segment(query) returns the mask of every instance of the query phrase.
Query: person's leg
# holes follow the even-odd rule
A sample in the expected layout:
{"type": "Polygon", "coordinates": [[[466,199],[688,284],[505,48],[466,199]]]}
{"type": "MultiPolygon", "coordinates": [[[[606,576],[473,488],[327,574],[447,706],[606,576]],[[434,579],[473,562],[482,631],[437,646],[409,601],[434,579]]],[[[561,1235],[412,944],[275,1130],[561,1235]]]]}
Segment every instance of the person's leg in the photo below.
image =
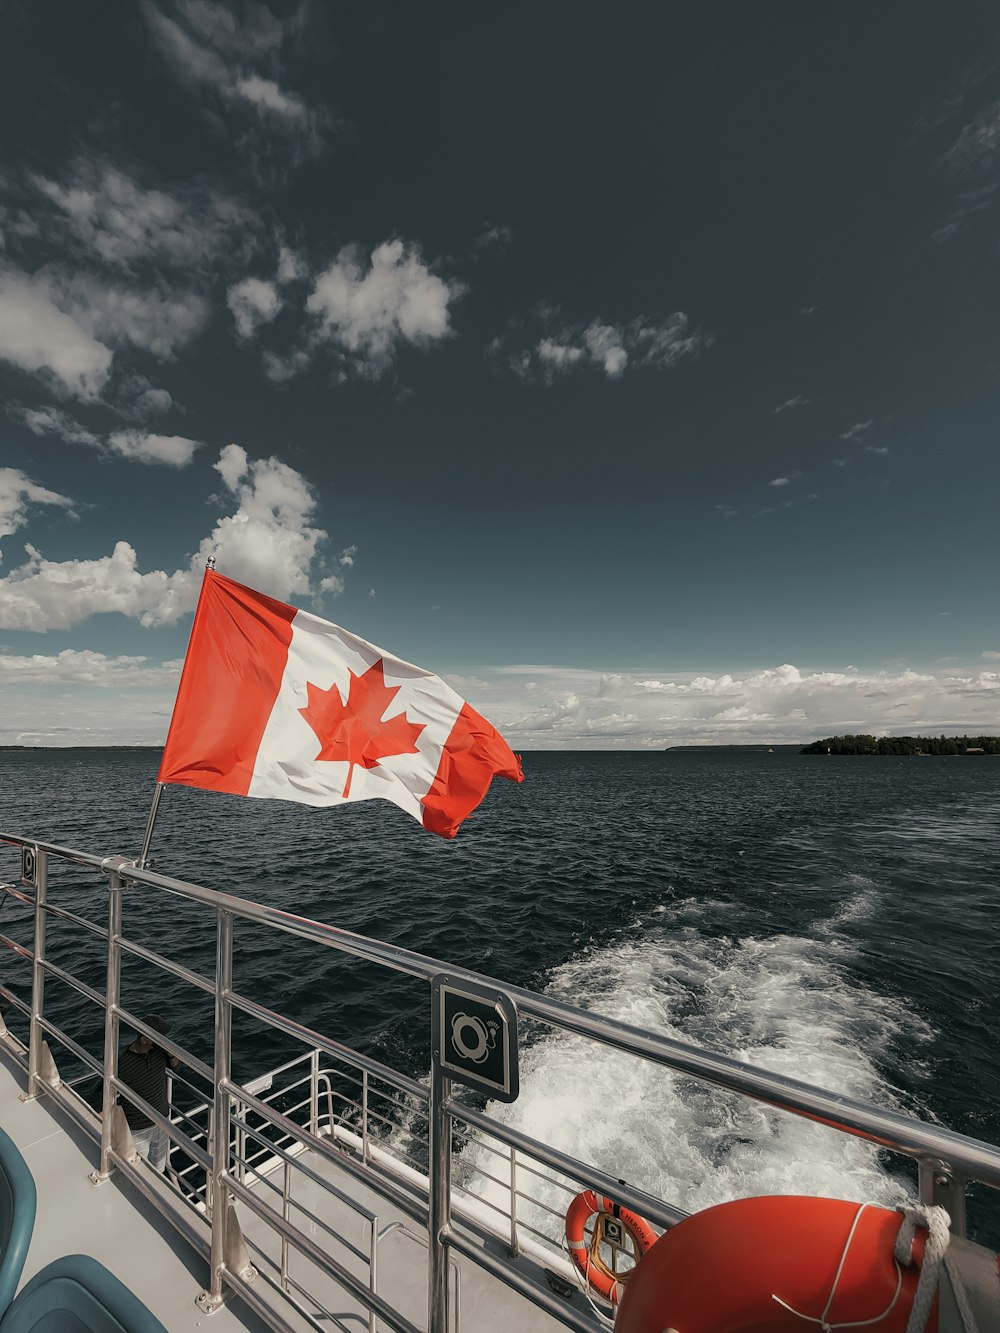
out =
{"type": "Polygon", "coordinates": [[[166,1131],[157,1126],[151,1125],[143,1129],[133,1129],[131,1133],[133,1144],[140,1156],[148,1162],[152,1169],[162,1173],[165,1169],[168,1146],[168,1137],[166,1131]]]}
{"type": "Polygon", "coordinates": [[[130,1129],[133,1145],[140,1157],[148,1160],[150,1153],[151,1139],[154,1132],[154,1126],[149,1126],[143,1129],[130,1129]]]}
{"type": "Polygon", "coordinates": [[[152,1168],[158,1172],[164,1173],[168,1150],[168,1136],[165,1130],[157,1126],[152,1126],[149,1131],[150,1137],[149,1149],[146,1158],[152,1168]]]}

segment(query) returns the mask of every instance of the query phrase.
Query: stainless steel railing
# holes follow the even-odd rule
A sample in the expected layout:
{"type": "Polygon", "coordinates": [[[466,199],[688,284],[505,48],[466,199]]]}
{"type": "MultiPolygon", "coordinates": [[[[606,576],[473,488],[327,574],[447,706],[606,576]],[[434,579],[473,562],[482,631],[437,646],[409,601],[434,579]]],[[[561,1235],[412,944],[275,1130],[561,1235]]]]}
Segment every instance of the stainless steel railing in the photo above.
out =
{"type": "MultiPolygon", "coordinates": [[[[56,1087],[46,1039],[104,1084],[105,1106],[125,1095],[171,1136],[169,1175],[185,1208],[177,1225],[210,1257],[211,1281],[202,1303],[211,1310],[230,1286],[273,1323],[275,1315],[254,1284],[255,1274],[318,1329],[334,1317],[290,1270],[293,1252],[358,1301],[370,1325],[409,1331],[416,1327],[377,1291],[379,1218],[321,1172],[324,1163],[378,1195],[428,1236],[430,1333],[448,1329],[448,1263],[461,1254],[581,1333],[596,1322],[481,1247],[471,1227],[485,1227],[507,1240],[511,1256],[522,1250],[559,1269],[562,1212],[580,1184],[594,1187],[666,1228],[683,1216],[680,1210],[466,1104],[439,1073],[428,1086],[238,992],[233,985],[233,942],[237,923],[254,922],[427,982],[444,968],[436,959],[147,870],[116,857],[104,857],[4,834],[0,842],[37,848],[34,893],[0,883],[0,892],[33,912],[32,947],[0,931],[0,943],[31,969],[30,1004],[2,983],[0,993],[29,1023],[23,1063],[29,1095],[56,1095],[93,1136],[97,1130],[72,1088],[56,1087]],[[121,1003],[121,957],[133,956],[214,999],[214,1044],[211,1064],[150,1030],[121,1003]],[[199,905],[215,919],[215,977],[203,976],[126,935],[121,904],[126,885],[140,885],[199,905]],[[118,1033],[124,1025],[150,1036],[186,1066],[167,1118],[146,1105],[117,1078],[118,1033]],[[233,1014],[244,1014],[305,1047],[304,1053],[261,1078],[240,1083],[231,1069],[233,1014]],[[50,919],[65,921],[101,940],[106,950],[105,992],[47,957],[46,926],[50,919]],[[53,862],[98,872],[107,885],[107,924],[105,928],[49,897],[48,873],[53,862]],[[46,1013],[46,977],[69,986],[103,1016],[103,1062],[46,1013]],[[308,1209],[305,1228],[294,1223],[296,1179],[321,1187],[363,1222],[370,1240],[359,1246],[308,1209]],[[272,1244],[243,1236],[235,1203],[258,1220],[272,1244]],[[306,1232],[320,1229],[322,1247],[306,1232]],[[463,1147],[456,1158],[453,1135],[463,1147]]],[[[520,1015],[876,1144],[916,1161],[921,1199],[946,1204],[958,1232],[964,1232],[965,1184],[975,1180],[1000,1189],[1000,1150],[982,1142],[573,1007],[548,997],[490,980],[488,984],[514,1000],[520,1015]]],[[[155,1195],[115,1140],[112,1116],[103,1117],[99,1179],[118,1169],[155,1195]]],[[[448,965],[450,978],[482,984],[489,979],[448,965]]]]}

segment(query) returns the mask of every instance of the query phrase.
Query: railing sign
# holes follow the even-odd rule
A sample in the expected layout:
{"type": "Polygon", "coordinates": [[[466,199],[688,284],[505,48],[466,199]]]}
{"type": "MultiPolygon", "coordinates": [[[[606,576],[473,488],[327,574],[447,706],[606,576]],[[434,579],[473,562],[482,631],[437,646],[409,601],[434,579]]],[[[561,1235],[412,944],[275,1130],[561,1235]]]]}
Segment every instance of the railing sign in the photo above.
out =
{"type": "Polygon", "coordinates": [[[495,989],[464,980],[453,983],[447,975],[441,974],[432,979],[432,1045],[435,1064],[450,1078],[486,1090],[494,1099],[513,1102],[519,1094],[518,1065],[517,1014],[513,1001],[495,989]]]}
{"type": "Polygon", "coordinates": [[[21,845],[21,864],[20,881],[23,886],[37,888],[37,848],[29,845],[21,845]]]}

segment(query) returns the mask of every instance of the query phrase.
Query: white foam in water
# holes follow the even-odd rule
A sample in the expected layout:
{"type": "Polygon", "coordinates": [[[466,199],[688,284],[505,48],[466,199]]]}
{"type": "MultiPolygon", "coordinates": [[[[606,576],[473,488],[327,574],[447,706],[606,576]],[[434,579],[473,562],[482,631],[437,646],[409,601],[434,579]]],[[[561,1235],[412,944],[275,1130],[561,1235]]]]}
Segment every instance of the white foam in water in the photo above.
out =
{"type": "MultiPolygon", "coordinates": [[[[554,972],[546,993],[599,1013],[872,1103],[896,1110],[898,1099],[878,1071],[876,1060],[890,1038],[904,1030],[910,1042],[927,1034],[895,1002],[860,985],[842,969],[848,945],[836,937],[836,919],[817,929],[817,937],[716,938],[677,920],[720,919],[708,903],[690,903],[668,909],[636,939],[570,961],[554,972]]],[[[895,1204],[909,1189],[880,1166],[873,1145],[806,1120],[762,1106],[566,1033],[551,1031],[521,1052],[520,1099],[509,1106],[490,1105],[491,1115],[690,1212],[737,1197],[778,1193],[822,1195],[895,1204]]],[[[563,1214],[567,1194],[531,1178],[529,1191],[563,1214]]],[[[506,1207],[506,1190],[470,1181],[470,1188],[506,1207]]]]}

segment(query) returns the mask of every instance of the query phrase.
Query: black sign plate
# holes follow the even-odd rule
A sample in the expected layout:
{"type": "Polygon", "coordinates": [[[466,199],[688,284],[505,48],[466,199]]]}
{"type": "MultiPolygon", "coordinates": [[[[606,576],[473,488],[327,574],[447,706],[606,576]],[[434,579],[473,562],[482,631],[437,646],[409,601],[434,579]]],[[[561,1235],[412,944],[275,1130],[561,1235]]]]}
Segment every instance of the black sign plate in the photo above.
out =
{"type": "Polygon", "coordinates": [[[23,845],[21,849],[21,866],[20,881],[22,885],[29,887],[37,887],[36,879],[37,875],[37,849],[33,846],[23,845]]]}
{"type": "Polygon", "coordinates": [[[435,1062],[447,1077],[482,1089],[496,1100],[515,1101],[518,1095],[517,1012],[512,1000],[497,990],[464,980],[452,982],[447,975],[439,975],[432,980],[432,1039],[435,1062]]]}

